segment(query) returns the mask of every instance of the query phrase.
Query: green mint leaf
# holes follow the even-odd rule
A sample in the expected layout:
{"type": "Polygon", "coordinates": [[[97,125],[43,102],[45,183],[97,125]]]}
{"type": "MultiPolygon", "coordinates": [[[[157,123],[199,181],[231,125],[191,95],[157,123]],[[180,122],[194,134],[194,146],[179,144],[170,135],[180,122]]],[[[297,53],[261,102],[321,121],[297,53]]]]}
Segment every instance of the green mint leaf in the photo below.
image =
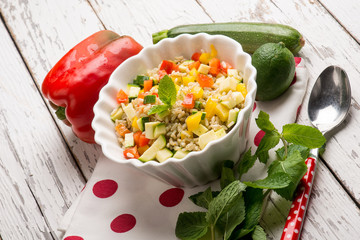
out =
{"type": "Polygon", "coordinates": [[[227,240],[228,239],[229,239],[234,229],[245,220],[245,206],[244,199],[242,195],[243,194],[239,194],[232,208],[226,213],[218,220],[217,226],[223,234],[223,239],[227,240]]]}
{"type": "Polygon", "coordinates": [[[283,126],[283,130],[282,135],[286,141],[296,144],[304,146],[310,148],[320,148],[324,143],[325,145],[326,140],[325,138],[319,130],[310,126],[301,125],[294,123],[292,124],[288,124],[283,126]]]}
{"type": "Polygon", "coordinates": [[[291,178],[287,173],[283,172],[276,172],[276,173],[269,175],[265,178],[260,180],[258,180],[251,182],[244,182],[244,184],[253,188],[268,189],[278,189],[288,187],[291,182],[291,178]]]}
{"type": "Polygon", "coordinates": [[[209,203],[213,200],[213,196],[214,197],[210,187],[208,187],[204,192],[200,192],[189,197],[189,198],[192,202],[198,206],[202,207],[206,209],[208,209],[209,203]]]}
{"type": "Polygon", "coordinates": [[[253,166],[257,158],[256,156],[251,154],[251,148],[249,148],[249,150],[243,154],[239,162],[238,168],[237,170],[239,174],[239,179],[241,179],[241,176],[246,173],[247,173],[249,169],[253,166]]]}
{"type": "Polygon", "coordinates": [[[270,119],[269,114],[265,113],[267,112],[260,111],[258,116],[259,117],[255,119],[257,126],[262,130],[266,132],[270,132],[276,130],[274,126],[271,122],[270,119]]]}
{"type": "Polygon", "coordinates": [[[209,224],[214,226],[219,218],[226,213],[232,208],[235,203],[234,200],[236,200],[238,195],[245,190],[246,186],[246,185],[237,180],[238,181],[235,181],[230,184],[219,193],[219,195],[212,200],[209,205],[209,209],[207,213],[206,214],[206,219],[209,224]]]}
{"type": "Polygon", "coordinates": [[[265,163],[266,163],[269,157],[268,152],[269,150],[273,148],[279,143],[280,139],[280,135],[278,132],[272,131],[274,132],[266,132],[262,139],[261,140],[259,145],[256,151],[255,155],[259,158],[260,162],[265,163]]]}
{"type": "Polygon", "coordinates": [[[262,208],[263,204],[263,198],[264,198],[262,189],[257,189],[249,187],[247,187],[245,193],[244,191],[245,208],[246,212],[245,216],[245,220],[243,222],[238,228],[238,229],[233,232],[231,236],[231,239],[237,240],[253,231],[256,225],[258,225],[261,217],[262,208]]]}
{"type": "Polygon", "coordinates": [[[263,228],[259,225],[257,225],[254,230],[252,234],[252,239],[255,240],[266,240],[266,234],[263,228]]]}
{"type": "Polygon", "coordinates": [[[165,104],[166,105],[156,105],[152,106],[148,112],[148,115],[151,115],[156,113],[160,113],[165,111],[169,109],[170,106],[165,104]]]}
{"type": "Polygon", "coordinates": [[[205,212],[182,212],[178,217],[175,230],[175,233],[178,238],[185,240],[195,240],[200,238],[206,234],[208,230],[208,226],[206,221],[205,218],[205,212]]]}
{"type": "Polygon", "coordinates": [[[175,85],[172,79],[167,75],[165,75],[160,81],[158,90],[158,94],[160,99],[163,103],[168,105],[170,106],[174,105],[176,101],[177,93],[175,85]]]}
{"type": "Polygon", "coordinates": [[[232,161],[228,160],[224,161],[223,163],[221,175],[220,182],[221,189],[223,189],[232,182],[236,180],[234,173],[232,167],[233,169],[234,164],[232,161]]]}
{"type": "MultiPolygon", "coordinates": [[[[304,160],[308,157],[310,149],[304,146],[293,144],[289,145],[288,144],[287,152],[288,150],[288,154],[292,154],[295,151],[299,151],[301,156],[304,160]]],[[[285,156],[285,151],[284,147],[280,148],[281,149],[276,150],[276,153],[280,160],[284,160],[285,156]]]]}
{"type": "Polygon", "coordinates": [[[307,167],[299,151],[295,151],[289,154],[285,160],[277,160],[272,163],[269,167],[268,171],[268,175],[272,175],[276,173],[281,172],[287,173],[291,177],[291,181],[288,187],[280,189],[274,189],[278,194],[286,199],[291,201],[297,186],[307,170],[307,167]]]}

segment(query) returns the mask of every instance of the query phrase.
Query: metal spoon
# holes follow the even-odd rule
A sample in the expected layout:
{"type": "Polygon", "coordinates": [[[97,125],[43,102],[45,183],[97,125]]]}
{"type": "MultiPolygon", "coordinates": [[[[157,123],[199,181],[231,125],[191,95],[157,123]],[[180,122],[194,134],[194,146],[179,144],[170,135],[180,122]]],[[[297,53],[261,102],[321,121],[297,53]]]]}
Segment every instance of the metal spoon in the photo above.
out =
{"type": "MultiPolygon", "coordinates": [[[[320,74],[312,89],[308,105],[308,115],[310,120],[313,125],[320,130],[327,139],[331,136],[331,132],[343,122],[349,110],[351,103],[351,90],[348,77],[345,71],[339,67],[335,66],[329,66],[320,74]]],[[[308,157],[305,162],[308,167],[308,171],[301,180],[291,207],[284,229],[281,240],[294,240],[299,239],[311,191],[317,163],[319,149],[312,149],[308,157]]]]}

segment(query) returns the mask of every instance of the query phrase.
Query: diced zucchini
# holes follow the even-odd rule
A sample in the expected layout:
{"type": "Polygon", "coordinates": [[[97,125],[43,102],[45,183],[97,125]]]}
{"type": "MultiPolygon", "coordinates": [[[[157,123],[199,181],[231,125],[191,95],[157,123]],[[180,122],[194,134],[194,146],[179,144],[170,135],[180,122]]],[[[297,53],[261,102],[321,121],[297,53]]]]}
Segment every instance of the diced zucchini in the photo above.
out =
{"type": "Polygon", "coordinates": [[[162,135],[166,133],[166,127],[165,123],[159,123],[159,124],[155,126],[154,133],[153,135],[154,139],[158,138],[161,134],[162,135]]]}
{"type": "Polygon", "coordinates": [[[146,138],[151,139],[155,139],[154,135],[154,131],[156,126],[159,125],[160,122],[146,122],[145,125],[145,134],[146,138]]]}
{"type": "Polygon", "coordinates": [[[209,65],[201,64],[200,65],[198,69],[198,72],[202,74],[206,74],[204,75],[208,74],[209,70],[210,70],[210,66],[209,65]]]}
{"type": "Polygon", "coordinates": [[[110,116],[112,121],[116,122],[114,121],[120,119],[121,119],[122,116],[124,112],[121,107],[117,107],[119,108],[113,110],[110,116]]]}
{"type": "Polygon", "coordinates": [[[133,81],[133,83],[143,87],[144,86],[144,82],[145,80],[149,80],[149,77],[147,76],[142,75],[138,75],[133,81]]]}
{"type": "Polygon", "coordinates": [[[238,114],[239,112],[239,110],[235,109],[231,109],[229,112],[228,121],[227,119],[227,124],[230,124],[232,122],[236,123],[238,114]]]}
{"type": "Polygon", "coordinates": [[[199,124],[198,128],[194,129],[196,130],[191,131],[198,136],[200,136],[207,132],[208,130],[204,125],[200,124],[199,124]]]}
{"type": "Polygon", "coordinates": [[[131,87],[140,87],[138,84],[130,83],[127,84],[127,89],[126,90],[128,94],[129,92],[131,87]]]}
{"type": "Polygon", "coordinates": [[[226,135],[226,132],[224,128],[222,128],[216,131],[215,132],[215,133],[217,137],[217,139],[218,139],[226,135]]]}
{"type": "Polygon", "coordinates": [[[144,97],[144,99],[143,103],[146,104],[151,104],[156,102],[156,96],[154,95],[148,95],[144,97]]]}
{"type": "Polygon", "coordinates": [[[134,120],[133,119],[136,115],[135,109],[134,109],[132,104],[130,102],[129,104],[125,106],[125,105],[123,102],[121,105],[123,110],[127,116],[130,121],[134,120]]]}
{"type": "Polygon", "coordinates": [[[209,142],[217,139],[217,135],[214,130],[211,130],[207,132],[199,137],[199,145],[201,149],[204,149],[205,147],[209,142]]]}
{"type": "Polygon", "coordinates": [[[227,72],[228,76],[231,76],[235,78],[239,79],[239,75],[237,70],[235,69],[227,69],[227,72]]]}
{"type": "Polygon", "coordinates": [[[194,109],[195,107],[195,109],[200,110],[202,106],[202,103],[199,101],[195,101],[194,109]]]}
{"type": "Polygon", "coordinates": [[[169,149],[165,148],[164,148],[160,150],[159,150],[156,155],[156,159],[160,162],[163,162],[168,159],[172,157],[173,155],[173,154],[169,149]]]}
{"type": "Polygon", "coordinates": [[[141,89],[140,87],[130,87],[128,95],[130,100],[130,98],[137,98],[141,89]]]}
{"type": "Polygon", "coordinates": [[[236,90],[236,86],[238,82],[234,77],[227,77],[227,78],[220,82],[219,91],[222,92],[227,92],[231,90],[235,91],[236,90]]]}
{"type": "Polygon", "coordinates": [[[237,105],[243,102],[244,101],[244,97],[242,93],[240,92],[233,92],[232,95],[232,99],[234,99],[236,104],[237,105]]]}
{"type": "Polygon", "coordinates": [[[129,133],[125,134],[124,145],[125,148],[134,146],[134,139],[132,131],[131,133],[129,133]]]}
{"type": "Polygon", "coordinates": [[[201,120],[204,120],[206,116],[206,112],[202,112],[201,120]]]}
{"type": "Polygon", "coordinates": [[[221,104],[225,106],[229,109],[231,109],[235,107],[236,106],[236,102],[234,98],[231,97],[223,101],[221,101],[221,104]]]}
{"type": "Polygon", "coordinates": [[[181,149],[177,151],[176,151],[174,155],[173,154],[173,158],[181,159],[185,157],[189,152],[181,149]]]}
{"type": "Polygon", "coordinates": [[[145,129],[145,123],[148,122],[149,122],[149,117],[143,117],[137,120],[137,122],[138,128],[143,132],[145,129]]]}
{"type": "Polygon", "coordinates": [[[146,161],[154,160],[156,157],[157,152],[162,149],[166,146],[166,140],[164,135],[160,135],[158,139],[151,145],[149,149],[148,149],[140,156],[139,160],[143,162],[148,162],[146,161]]]}

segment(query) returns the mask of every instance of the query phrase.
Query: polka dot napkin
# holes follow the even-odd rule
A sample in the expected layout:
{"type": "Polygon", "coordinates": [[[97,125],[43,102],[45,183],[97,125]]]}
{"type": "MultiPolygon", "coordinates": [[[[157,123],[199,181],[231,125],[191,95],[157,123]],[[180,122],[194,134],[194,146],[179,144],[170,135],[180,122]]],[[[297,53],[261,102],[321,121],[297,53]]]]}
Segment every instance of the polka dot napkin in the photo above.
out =
{"type": "MultiPolygon", "coordinates": [[[[188,197],[210,186],[214,189],[219,189],[219,181],[215,181],[209,184],[192,188],[176,188],[151,177],[135,169],[117,164],[102,156],[98,161],[92,176],[76,200],[65,215],[59,227],[64,234],[63,240],[136,239],[150,239],[163,240],[176,239],[174,231],[178,214],[185,211],[201,211],[201,209],[193,204],[188,197]]],[[[270,119],[274,124],[278,128],[287,123],[295,122],[304,96],[308,77],[302,58],[296,58],[296,74],[292,84],[285,94],[275,100],[268,102],[255,102],[250,130],[250,140],[248,144],[255,151],[264,133],[257,128],[254,118],[258,115],[260,109],[270,114],[270,119]]],[[[266,166],[257,162],[253,169],[244,176],[245,180],[254,180],[266,177],[266,166]]]]}

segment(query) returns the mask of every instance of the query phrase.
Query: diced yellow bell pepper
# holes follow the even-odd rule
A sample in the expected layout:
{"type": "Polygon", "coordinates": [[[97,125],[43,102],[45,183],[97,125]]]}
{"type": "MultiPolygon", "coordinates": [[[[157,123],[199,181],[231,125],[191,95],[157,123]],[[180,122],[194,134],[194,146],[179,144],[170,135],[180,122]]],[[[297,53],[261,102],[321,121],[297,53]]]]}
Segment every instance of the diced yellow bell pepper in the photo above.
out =
{"type": "MultiPolygon", "coordinates": [[[[188,76],[184,76],[182,79],[183,83],[183,85],[187,86],[190,82],[195,82],[195,76],[189,75],[188,76]]],[[[194,70],[196,71],[195,68],[194,70]]]]}
{"type": "Polygon", "coordinates": [[[189,71],[189,75],[192,76],[197,77],[199,73],[198,72],[195,68],[193,68],[189,71]]]}
{"type": "Polygon", "coordinates": [[[195,86],[191,89],[191,93],[193,93],[194,98],[197,99],[202,98],[204,90],[203,92],[203,89],[199,86],[195,86]]]}
{"type": "Polygon", "coordinates": [[[244,98],[245,98],[247,94],[247,90],[245,84],[243,83],[239,83],[238,85],[237,83],[236,90],[236,91],[241,92],[244,98]]]}
{"type": "Polygon", "coordinates": [[[138,118],[135,116],[132,121],[132,126],[134,130],[134,132],[140,130],[137,123],[138,118]]]}
{"type": "Polygon", "coordinates": [[[217,56],[217,51],[213,44],[210,45],[211,50],[210,54],[211,58],[213,58],[217,56]]]}
{"type": "Polygon", "coordinates": [[[229,114],[229,109],[223,105],[221,104],[217,104],[215,108],[215,114],[219,117],[222,122],[226,122],[228,118],[229,114]]]}
{"type": "Polygon", "coordinates": [[[192,138],[193,134],[192,132],[188,131],[182,131],[180,135],[182,140],[186,138],[192,138]]]}
{"type": "Polygon", "coordinates": [[[209,53],[202,53],[199,58],[199,61],[204,64],[208,64],[211,58],[211,54],[209,53]]]}
{"type": "Polygon", "coordinates": [[[176,84],[175,83],[176,92],[179,92],[180,86],[176,84]]]}
{"type": "Polygon", "coordinates": [[[189,116],[188,118],[187,116],[186,122],[188,130],[189,131],[195,130],[199,126],[201,119],[202,113],[200,112],[198,112],[194,114],[189,116]]]}
{"type": "Polygon", "coordinates": [[[139,94],[144,92],[144,89],[141,89],[139,93],[139,94]]]}
{"type": "Polygon", "coordinates": [[[209,119],[213,117],[215,113],[215,109],[217,105],[217,102],[214,101],[210,98],[209,98],[206,103],[205,107],[206,117],[209,119]]]}
{"type": "Polygon", "coordinates": [[[182,83],[182,77],[180,76],[173,76],[171,77],[173,81],[175,84],[176,85],[181,85],[182,83]]]}

